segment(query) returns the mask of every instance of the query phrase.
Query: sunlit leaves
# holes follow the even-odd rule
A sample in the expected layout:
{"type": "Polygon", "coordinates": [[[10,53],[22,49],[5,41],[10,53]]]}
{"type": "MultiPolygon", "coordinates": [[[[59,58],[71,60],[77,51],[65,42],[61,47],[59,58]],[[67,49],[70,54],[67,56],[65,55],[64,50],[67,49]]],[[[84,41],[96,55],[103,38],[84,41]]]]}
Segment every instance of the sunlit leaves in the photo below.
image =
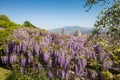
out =
{"type": "Polygon", "coordinates": [[[98,28],[100,30],[101,30],[111,36],[112,38],[117,39],[120,37],[119,33],[120,35],[120,13],[119,15],[120,11],[120,3],[118,0],[118,2],[113,4],[111,7],[106,10],[103,10],[100,14],[97,21],[96,20],[95,27],[98,28]]]}
{"type": "Polygon", "coordinates": [[[25,21],[23,24],[23,26],[28,27],[36,27],[31,23],[29,22],[31,21],[25,21]]]}
{"type": "Polygon", "coordinates": [[[5,15],[0,15],[0,20],[7,21],[9,22],[10,21],[8,17],[5,15]]]}

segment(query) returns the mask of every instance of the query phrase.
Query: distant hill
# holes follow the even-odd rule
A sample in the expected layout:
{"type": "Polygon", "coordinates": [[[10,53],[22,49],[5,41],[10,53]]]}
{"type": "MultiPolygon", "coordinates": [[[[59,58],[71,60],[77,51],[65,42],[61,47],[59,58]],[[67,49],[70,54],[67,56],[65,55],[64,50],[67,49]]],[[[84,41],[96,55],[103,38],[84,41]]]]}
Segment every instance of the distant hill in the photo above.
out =
{"type": "MultiPolygon", "coordinates": [[[[64,32],[65,34],[69,33],[70,34],[74,34],[76,31],[77,30],[79,29],[81,32],[82,33],[86,33],[91,34],[91,33],[93,29],[94,28],[88,28],[77,26],[69,26],[65,27],[62,27],[64,28],[64,32]]],[[[62,33],[62,28],[55,28],[57,29],[50,30],[53,32],[62,33]]]]}

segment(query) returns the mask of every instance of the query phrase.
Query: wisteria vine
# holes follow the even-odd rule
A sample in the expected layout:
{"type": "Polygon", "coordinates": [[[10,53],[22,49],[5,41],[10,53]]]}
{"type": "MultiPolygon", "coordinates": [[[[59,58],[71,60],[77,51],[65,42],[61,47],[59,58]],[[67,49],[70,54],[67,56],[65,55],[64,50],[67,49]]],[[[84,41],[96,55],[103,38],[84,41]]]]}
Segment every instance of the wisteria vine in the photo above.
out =
{"type": "Polygon", "coordinates": [[[5,53],[6,54],[1,57],[3,63],[8,65],[19,64],[20,66],[20,70],[22,73],[26,73],[28,71],[27,68],[29,67],[33,69],[43,69],[47,71],[47,74],[46,74],[50,79],[54,79],[55,80],[59,77],[60,79],[65,80],[71,79],[76,77],[80,79],[83,78],[90,78],[90,76],[93,80],[98,77],[97,71],[91,68],[91,64],[92,66],[95,62],[95,65],[99,64],[103,67],[100,67],[101,69],[106,70],[112,66],[112,63],[106,58],[109,58],[106,53],[104,49],[99,45],[93,45],[92,42],[85,43],[87,42],[84,39],[68,35],[66,35],[54,33],[47,31],[36,29],[22,28],[21,28],[14,30],[9,36],[6,43],[5,44],[5,49],[4,51],[5,53]],[[91,74],[93,75],[88,75],[91,74]]]}

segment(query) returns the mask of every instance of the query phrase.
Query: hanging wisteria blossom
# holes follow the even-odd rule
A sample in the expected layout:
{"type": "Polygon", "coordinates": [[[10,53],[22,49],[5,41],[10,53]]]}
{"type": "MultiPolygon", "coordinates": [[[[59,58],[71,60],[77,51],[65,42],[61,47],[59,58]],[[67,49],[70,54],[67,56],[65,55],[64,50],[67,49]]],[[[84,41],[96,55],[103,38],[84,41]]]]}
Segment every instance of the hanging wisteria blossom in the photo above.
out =
{"type": "MultiPolygon", "coordinates": [[[[76,77],[81,78],[83,77],[86,78],[88,74],[87,75],[87,70],[86,68],[88,64],[89,61],[87,60],[97,60],[97,59],[101,61],[105,59],[106,55],[106,53],[102,47],[98,45],[99,46],[94,45],[90,46],[87,46],[85,40],[80,38],[68,35],[64,35],[45,31],[44,30],[34,29],[24,28],[20,28],[15,30],[14,29],[13,34],[11,34],[8,38],[8,39],[6,43],[7,47],[5,48],[5,52],[6,54],[2,56],[2,62],[5,64],[9,64],[13,65],[17,63],[18,64],[20,65],[20,70],[26,72],[29,70],[25,70],[29,67],[34,69],[38,68],[39,69],[43,69],[46,71],[49,78],[52,79],[56,80],[57,78],[58,77],[62,79],[62,80],[66,80],[70,78],[71,77],[71,73],[69,72],[72,72],[74,76],[78,76],[76,77]]],[[[104,67],[108,69],[113,64],[108,61],[107,62],[109,63],[103,63],[104,67]]],[[[97,75],[97,72],[92,72],[92,76],[94,80],[95,79],[97,75]]],[[[90,44],[88,43],[90,45],[92,45],[90,44]]]]}

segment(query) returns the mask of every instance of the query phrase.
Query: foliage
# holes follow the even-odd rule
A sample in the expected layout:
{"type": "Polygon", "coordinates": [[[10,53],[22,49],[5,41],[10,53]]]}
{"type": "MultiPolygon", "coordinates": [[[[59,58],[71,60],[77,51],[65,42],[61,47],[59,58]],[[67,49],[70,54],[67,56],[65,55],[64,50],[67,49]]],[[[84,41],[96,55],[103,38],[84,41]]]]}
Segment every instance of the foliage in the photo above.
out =
{"type": "Polygon", "coordinates": [[[45,75],[45,71],[41,70],[40,72],[38,69],[35,69],[29,68],[29,72],[27,73],[21,73],[18,67],[20,66],[17,64],[11,66],[15,69],[12,69],[11,74],[8,74],[10,75],[6,78],[9,80],[48,80],[48,79],[45,75]]]}
{"type": "Polygon", "coordinates": [[[25,21],[23,24],[23,26],[28,27],[36,27],[31,23],[29,22],[31,21],[25,21]]]}
{"type": "Polygon", "coordinates": [[[95,25],[96,28],[100,30],[98,31],[103,31],[107,33],[107,35],[108,35],[115,40],[119,39],[120,35],[120,22],[119,18],[120,14],[119,15],[120,11],[120,2],[116,3],[113,5],[113,6],[106,10],[104,10],[101,12],[95,25]]]}
{"type": "Polygon", "coordinates": [[[5,15],[0,15],[0,20],[1,20],[9,22],[10,21],[8,17],[5,15]]]}
{"type": "Polygon", "coordinates": [[[0,28],[3,28],[3,30],[0,30],[0,36],[1,40],[0,38],[0,44],[4,42],[6,38],[9,34],[11,31],[12,30],[14,29],[19,25],[15,23],[10,21],[7,16],[4,15],[0,15],[1,16],[0,23],[0,28]],[[5,20],[4,17],[5,16],[5,20]]]}
{"type": "Polygon", "coordinates": [[[99,5],[102,6],[102,7],[106,5],[109,5],[111,3],[115,3],[119,1],[120,1],[120,0],[85,0],[86,3],[85,6],[90,7],[90,8],[97,4],[101,4],[99,5]]]}
{"type": "Polygon", "coordinates": [[[92,7],[93,5],[101,3],[105,6],[109,4],[104,4],[106,3],[110,3],[111,2],[112,3],[109,8],[109,5],[108,8],[102,10],[98,16],[98,19],[95,24],[95,28],[93,32],[93,34],[95,34],[106,33],[110,38],[111,36],[111,39],[116,41],[117,40],[118,42],[120,35],[120,22],[119,17],[120,19],[120,13],[119,15],[120,11],[120,0],[112,0],[114,1],[106,0],[86,0],[86,6],[92,7]]]}
{"type": "Polygon", "coordinates": [[[0,20],[0,27],[8,27],[8,23],[5,22],[7,21],[0,20]]]}
{"type": "Polygon", "coordinates": [[[102,73],[103,77],[107,80],[112,80],[113,78],[112,72],[111,74],[109,71],[103,71],[102,73]]]}
{"type": "Polygon", "coordinates": [[[3,68],[0,68],[0,79],[3,80],[7,80],[11,73],[12,72],[8,70],[3,68]]]}

